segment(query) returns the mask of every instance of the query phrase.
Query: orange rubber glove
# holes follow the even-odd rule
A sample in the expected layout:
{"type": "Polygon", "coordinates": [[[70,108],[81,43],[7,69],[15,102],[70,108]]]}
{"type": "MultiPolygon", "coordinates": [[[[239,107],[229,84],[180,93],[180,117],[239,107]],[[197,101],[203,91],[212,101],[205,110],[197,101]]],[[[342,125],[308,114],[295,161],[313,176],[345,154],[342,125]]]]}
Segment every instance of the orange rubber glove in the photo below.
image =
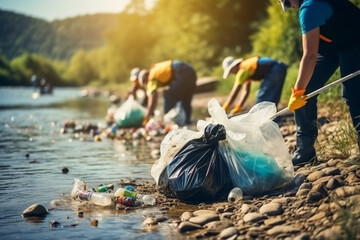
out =
{"type": "Polygon", "coordinates": [[[292,94],[288,103],[288,105],[289,109],[293,112],[297,109],[301,108],[302,107],[306,104],[307,97],[305,95],[304,97],[305,89],[296,89],[292,88],[292,94]]]}
{"type": "Polygon", "coordinates": [[[227,102],[225,102],[222,107],[226,112],[229,108],[229,103],[227,102]]]}
{"type": "Polygon", "coordinates": [[[142,126],[145,127],[145,126],[148,122],[150,119],[150,117],[149,116],[145,116],[142,122],[142,126]]]}
{"type": "Polygon", "coordinates": [[[239,105],[236,106],[231,110],[230,115],[233,115],[240,112],[242,109],[243,108],[239,105]]]}

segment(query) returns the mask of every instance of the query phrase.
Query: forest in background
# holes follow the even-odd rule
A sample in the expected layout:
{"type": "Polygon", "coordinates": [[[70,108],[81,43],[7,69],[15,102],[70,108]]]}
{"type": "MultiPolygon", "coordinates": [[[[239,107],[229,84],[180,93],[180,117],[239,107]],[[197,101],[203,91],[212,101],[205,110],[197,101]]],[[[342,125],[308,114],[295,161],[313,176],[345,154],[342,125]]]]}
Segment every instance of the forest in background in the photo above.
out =
{"type": "MultiPolygon", "coordinates": [[[[125,10],[118,14],[99,14],[82,16],[50,22],[0,10],[0,21],[5,24],[0,25],[0,85],[30,85],[30,79],[33,74],[44,77],[55,86],[102,86],[113,88],[129,85],[129,72],[133,67],[148,68],[154,63],[169,59],[181,59],[193,65],[199,76],[212,76],[221,78],[222,73],[221,62],[225,56],[245,57],[253,55],[268,56],[283,61],[289,65],[286,85],[290,86],[295,81],[298,65],[302,52],[300,31],[297,18],[297,10],[290,10],[284,14],[277,0],[186,0],[182,1],[170,0],[158,0],[152,9],[146,9],[144,0],[132,0],[125,10]]],[[[222,81],[223,88],[227,89],[232,86],[232,81],[222,81]]],[[[360,0],[352,0],[356,5],[360,7],[360,0]]]]}

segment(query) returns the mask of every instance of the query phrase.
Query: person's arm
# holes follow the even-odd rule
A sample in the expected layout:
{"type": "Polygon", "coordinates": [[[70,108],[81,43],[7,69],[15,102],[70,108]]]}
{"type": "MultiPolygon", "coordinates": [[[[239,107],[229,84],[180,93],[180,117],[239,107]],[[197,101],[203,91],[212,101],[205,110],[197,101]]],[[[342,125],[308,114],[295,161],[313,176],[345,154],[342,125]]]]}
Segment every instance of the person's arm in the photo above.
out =
{"type": "Polygon", "coordinates": [[[243,85],[241,89],[240,97],[237,104],[236,105],[236,106],[240,106],[242,108],[244,105],[249,95],[251,86],[251,80],[247,80],[243,85]]]}
{"type": "Polygon", "coordinates": [[[309,82],[313,73],[315,66],[316,61],[317,59],[319,44],[320,29],[318,27],[302,35],[302,39],[303,55],[300,63],[298,75],[297,80],[295,84],[294,89],[306,89],[307,85],[309,82]]]}
{"type": "Polygon", "coordinates": [[[288,105],[289,109],[293,112],[297,109],[303,107],[306,103],[306,98],[303,97],[314,70],[317,58],[319,45],[320,29],[318,27],[302,35],[303,55],[300,63],[299,70],[297,80],[292,90],[292,94],[289,101],[288,105]]]}
{"type": "Polygon", "coordinates": [[[234,85],[228,97],[223,106],[224,109],[227,110],[236,98],[241,88],[241,85],[235,84],[234,85]]]}
{"type": "Polygon", "coordinates": [[[132,95],[134,98],[135,99],[136,99],[136,95],[137,85],[134,83],[132,83],[131,86],[130,90],[129,88],[128,96],[132,95]]]}
{"type": "Polygon", "coordinates": [[[157,105],[158,96],[158,92],[156,91],[154,91],[149,95],[147,109],[146,114],[144,119],[143,124],[144,125],[149,121],[154,112],[157,105]]]}

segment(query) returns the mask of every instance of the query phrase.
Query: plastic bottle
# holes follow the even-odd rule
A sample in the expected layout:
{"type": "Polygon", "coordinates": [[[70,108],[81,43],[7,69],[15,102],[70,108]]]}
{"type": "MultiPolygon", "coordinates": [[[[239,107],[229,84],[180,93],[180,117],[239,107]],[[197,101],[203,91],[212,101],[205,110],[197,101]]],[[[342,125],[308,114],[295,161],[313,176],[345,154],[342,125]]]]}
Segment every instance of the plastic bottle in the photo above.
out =
{"type": "Polygon", "coordinates": [[[154,197],[151,195],[145,195],[141,196],[140,200],[142,204],[144,204],[146,206],[154,206],[156,204],[156,200],[155,197],[154,197]]]}
{"type": "Polygon", "coordinates": [[[120,188],[116,190],[114,194],[115,197],[136,197],[137,194],[134,192],[128,190],[124,188],[120,188]]]}
{"type": "Polygon", "coordinates": [[[118,196],[120,197],[116,197],[116,203],[123,204],[121,205],[128,206],[135,206],[136,204],[136,198],[134,197],[130,197],[118,196]]]}
{"type": "Polygon", "coordinates": [[[82,181],[79,179],[74,179],[74,185],[71,193],[71,197],[75,199],[78,195],[78,194],[80,191],[84,191],[87,190],[87,187],[84,181],[82,181]]]}
{"type": "Polygon", "coordinates": [[[106,193],[102,193],[85,191],[80,191],[78,194],[78,198],[81,200],[89,201],[90,203],[101,206],[108,206],[112,204],[112,198],[111,194],[106,193]]]}
{"type": "Polygon", "coordinates": [[[96,190],[96,192],[105,192],[110,189],[114,189],[114,184],[107,184],[109,185],[105,185],[99,186],[96,190]]]}
{"type": "Polygon", "coordinates": [[[232,189],[229,193],[228,198],[228,202],[231,203],[235,204],[242,200],[243,196],[243,192],[242,191],[239,187],[236,187],[232,189]]]}

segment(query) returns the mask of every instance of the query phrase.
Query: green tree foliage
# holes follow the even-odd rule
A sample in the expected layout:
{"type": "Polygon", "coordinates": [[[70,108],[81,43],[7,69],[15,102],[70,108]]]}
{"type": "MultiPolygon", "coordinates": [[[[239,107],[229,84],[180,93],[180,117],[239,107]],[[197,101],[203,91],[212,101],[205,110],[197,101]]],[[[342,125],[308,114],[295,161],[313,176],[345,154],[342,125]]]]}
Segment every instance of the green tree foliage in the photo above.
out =
{"type": "Polygon", "coordinates": [[[115,25],[116,14],[100,14],[88,15],[50,22],[7,11],[0,10],[0,48],[5,56],[10,60],[21,55],[25,52],[39,54],[54,59],[69,60],[78,49],[89,50],[101,46],[105,44],[103,33],[106,29],[110,29],[115,25]]]}
{"type": "Polygon", "coordinates": [[[41,78],[46,78],[47,82],[51,83],[53,85],[63,85],[62,80],[53,66],[51,61],[42,57],[38,55],[32,55],[25,53],[22,55],[12,60],[10,64],[11,68],[15,75],[14,79],[17,85],[30,85],[30,77],[34,74],[41,78]]]}
{"type": "Polygon", "coordinates": [[[240,0],[205,0],[201,1],[189,0],[185,1],[167,0],[159,0],[154,8],[153,13],[155,17],[154,28],[158,30],[159,34],[159,40],[153,51],[153,61],[158,61],[162,59],[178,58],[190,62],[197,70],[201,74],[211,74],[213,66],[218,66],[224,56],[230,54],[243,53],[249,50],[251,46],[248,37],[253,31],[251,27],[252,22],[262,17],[265,9],[264,0],[256,0],[250,1],[240,0]]]}

